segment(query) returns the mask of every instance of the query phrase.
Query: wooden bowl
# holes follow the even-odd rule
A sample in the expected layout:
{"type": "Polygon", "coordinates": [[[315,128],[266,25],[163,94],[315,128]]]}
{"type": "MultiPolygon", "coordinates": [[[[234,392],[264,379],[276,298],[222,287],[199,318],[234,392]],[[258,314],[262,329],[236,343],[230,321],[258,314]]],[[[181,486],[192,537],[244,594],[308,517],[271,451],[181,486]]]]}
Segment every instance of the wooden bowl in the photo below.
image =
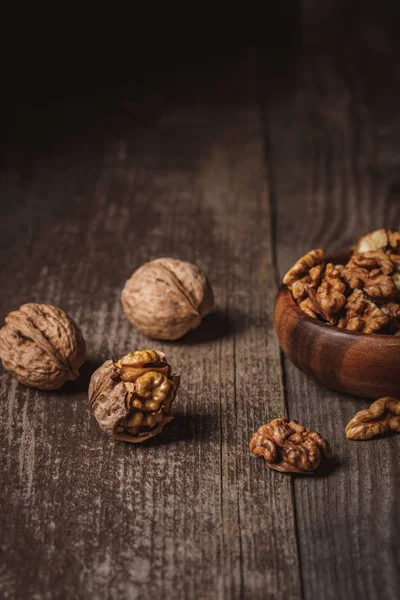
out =
{"type": "Polygon", "coordinates": [[[294,365],[326,386],[345,393],[376,399],[386,395],[400,398],[400,336],[358,333],[340,329],[307,316],[296,304],[289,290],[284,285],[278,292],[275,303],[274,322],[280,346],[286,356],[294,365]]]}

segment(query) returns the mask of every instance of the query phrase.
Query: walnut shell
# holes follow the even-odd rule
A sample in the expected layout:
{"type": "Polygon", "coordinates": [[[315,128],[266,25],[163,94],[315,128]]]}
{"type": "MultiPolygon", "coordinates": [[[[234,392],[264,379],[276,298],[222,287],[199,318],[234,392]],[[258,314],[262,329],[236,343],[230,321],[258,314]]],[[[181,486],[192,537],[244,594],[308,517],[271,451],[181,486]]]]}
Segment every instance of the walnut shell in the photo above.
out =
{"type": "Polygon", "coordinates": [[[119,440],[134,443],[140,443],[160,433],[166,423],[172,420],[170,409],[179,387],[180,375],[171,374],[171,368],[162,352],[153,350],[141,350],[128,354],[115,363],[111,360],[106,361],[92,376],[89,388],[89,403],[96,419],[103,430],[110,435],[119,440]]]}
{"type": "Polygon", "coordinates": [[[167,340],[177,340],[199,325],[203,317],[211,311],[214,305],[214,300],[212,290],[204,273],[196,266],[190,263],[171,258],[161,258],[146,263],[136,270],[126,282],[121,295],[121,301],[125,312],[129,320],[139,331],[152,338],[167,340]]]}
{"type": "Polygon", "coordinates": [[[84,362],[86,353],[85,342],[77,325],[64,311],[53,306],[44,304],[29,303],[21,306],[19,310],[9,313],[6,318],[6,325],[0,329],[0,358],[5,369],[18,379],[24,385],[45,390],[59,389],[67,380],[75,380],[79,374],[79,368],[84,362]]]}

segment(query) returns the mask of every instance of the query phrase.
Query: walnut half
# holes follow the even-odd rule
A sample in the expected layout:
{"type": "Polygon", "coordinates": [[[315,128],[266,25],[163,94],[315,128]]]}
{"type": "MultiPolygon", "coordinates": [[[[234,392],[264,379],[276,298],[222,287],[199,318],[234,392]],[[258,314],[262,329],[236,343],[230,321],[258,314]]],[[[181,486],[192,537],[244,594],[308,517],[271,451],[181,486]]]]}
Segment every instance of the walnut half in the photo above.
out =
{"type": "Polygon", "coordinates": [[[391,397],[383,397],[373,402],[368,409],[360,411],[356,414],[348,424],[345,431],[347,438],[355,440],[366,440],[374,436],[382,434],[388,431],[400,432],[400,401],[391,397]]]}
{"type": "MultiPolygon", "coordinates": [[[[309,276],[311,270],[315,267],[322,264],[324,261],[324,251],[321,249],[313,249],[297,261],[285,275],[283,279],[283,284],[292,289],[293,285],[301,279],[305,277],[309,276]]],[[[318,271],[318,278],[319,276],[321,271],[318,271]]]]}
{"type": "Polygon", "coordinates": [[[375,333],[379,331],[389,323],[389,316],[382,311],[361,289],[355,289],[347,299],[346,306],[346,315],[339,320],[338,327],[353,331],[368,333],[375,333]]]}
{"type": "Polygon", "coordinates": [[[92,376],[89,388],[89,397],[90,407],[101,428],[117,439],[133,443],[140,443],[158,434],[166,424],[173,419],[170,413],[171,406],[179,387],[180,376],[171,374],[171,368],[162,352],[154,350],[140,350],[127,354],[115,363],[111,360],[106,361],[92,376]]]}
{"type": "Polygon", "coordinates": [[[400,246],[400,232],[392,229],[380,229],[368,233],[360,238],[357,243],[355,249],[355,253],[358,254],[384,249],[385,250],[393,250],[398,253],[400,246]]]}
{"type": "Polygon", "coordinates": [[[331,450],[327,441],[317,433],[300,424],[294,420],[289,421],[285,418],[278,418],[259,428],[252,438],[250,444],[250,450],[255,454],[263,457],[270,468],[283,472],[311,474],[318,468],[323,457],[327,458],[331,457],[331,450]]]}

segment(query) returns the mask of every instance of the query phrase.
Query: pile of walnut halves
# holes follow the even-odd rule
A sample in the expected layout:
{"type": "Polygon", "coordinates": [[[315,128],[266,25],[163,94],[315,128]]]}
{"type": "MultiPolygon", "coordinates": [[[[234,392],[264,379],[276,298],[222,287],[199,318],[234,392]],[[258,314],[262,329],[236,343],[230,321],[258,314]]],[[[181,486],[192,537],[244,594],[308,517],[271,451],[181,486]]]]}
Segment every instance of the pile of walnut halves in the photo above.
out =
{"type": "Polygon", "coordinates": [[[366,235],[359,240],[346,265],[327,262],[323,249],[313,250],[303,257],[286,273],[283,282],[291,291],[294,299],[302,310],[311,317],[321,319],[328,323],[347,330],[369,333],[396,334],[400,333],[400,231],[388,229],[380,229],[366,235]]]}

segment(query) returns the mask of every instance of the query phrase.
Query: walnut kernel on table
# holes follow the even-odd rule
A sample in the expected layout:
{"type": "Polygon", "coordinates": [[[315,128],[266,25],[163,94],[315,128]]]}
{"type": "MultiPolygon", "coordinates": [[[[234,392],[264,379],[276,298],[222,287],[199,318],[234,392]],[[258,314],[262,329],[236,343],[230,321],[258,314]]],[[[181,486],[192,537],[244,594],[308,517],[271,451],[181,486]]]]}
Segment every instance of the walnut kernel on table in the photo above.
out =
{"type": "Polygon", "coordinates": [[[345,431],[347,438],[355,440],[365,440],[377,435],[383,434],[388,431],[400,432],[400,401],[391,397],[383,397],[373,402],[368,409],[360,411],[356,414],[348,424],[345,431]]]}
{"type": "Polygon", "coordinates": [[[389,229],[382,229],[367,234],[360,239],[346,264],[336,265],[327,261],[322,249],[313,250],[298,260],[283,278],[283,282],[290,290],[294,299],[306,315],[346,330],[368,333],[399,334],[400,330],[400,231],[389,229]]]}
{"type": "Polygon", "coordinates": [[[119,440],[134,443],[140,443],[160,433],[165,424],[172,420],[171,407],[179,387],[180,376],[172,373],[172,369],[163,353],[157,350],[139,350],[132,353],[128,353],[115,363],[111,360],[106,361],[92,376],[89,388],[89,399],[90,407],[101,428],[110,435],[119,440]]]}
{"type": "Polygon", "coordinates": [[[51,390],[59,388],[68,380],[75,380],[79,374],[79,369],[85,360],[85,342],[77,325],[62,309],[46,304],[29,303],[22,305],[19,309],[8,314],[6,318],[6,324],[0,331],[0,358],[5,369],[18,379],[24,385],[45,390],[51,390]]]}
{"type": "Polygon", "coordinates": [[[135,328],[151,338],[167,340],[177,340],[199,325],[201,321],[214,307],[214,301],[212,289],[205,275],[196,265],[173,258],[159,258],[144,264],[134,272],[125,284],[121,296],[121,301],[126,315],[135,328]]]}
{"type": "Polygon", "coordinates": [[[250,450],[255,454],[263,457],[270,468],[283,472],[310,474],[314,473],[319,466],[323,458],[331,458],[331,450],[328,442],[317,433],[293,420],[289,421],[285,418],[278,418],[259,428],[252,438],[250,444],[250,450]]]}

